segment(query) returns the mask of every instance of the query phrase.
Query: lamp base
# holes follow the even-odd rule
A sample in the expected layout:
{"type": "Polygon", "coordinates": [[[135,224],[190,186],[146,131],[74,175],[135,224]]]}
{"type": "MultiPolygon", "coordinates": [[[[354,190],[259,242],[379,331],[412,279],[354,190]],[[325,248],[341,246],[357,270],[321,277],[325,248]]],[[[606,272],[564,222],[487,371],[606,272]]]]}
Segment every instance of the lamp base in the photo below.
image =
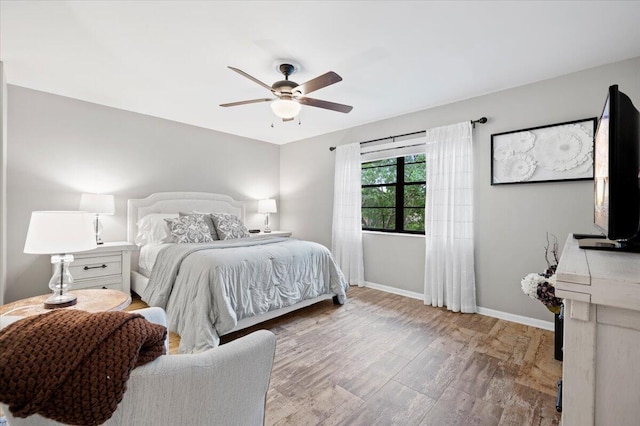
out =
{"type": "Polygon", "coordinates": [[[47,299],[44,303],[44,309],[54,309],[67,307],[75,305],[77,303],[77,299],[75,295],[67,294],[62,295],[58,294],[53,295],[47,299]]]}
{"type": "Polygon", "coordinates": [[[99,217],[99,214],[96,214],[95,217],[94,222],[95,226],[96,242],[97,245],[102,245],[103,243],[102,238],[101,240],[101,235],[103,228],[102,224],[99,217]]]}
{"type": "Polygon", "coordinates": [[[269,220],[269,213],[268,211],[265,215],[265,227],[263,232],[265,233],[269,233],[271,232],[269,220]]]}

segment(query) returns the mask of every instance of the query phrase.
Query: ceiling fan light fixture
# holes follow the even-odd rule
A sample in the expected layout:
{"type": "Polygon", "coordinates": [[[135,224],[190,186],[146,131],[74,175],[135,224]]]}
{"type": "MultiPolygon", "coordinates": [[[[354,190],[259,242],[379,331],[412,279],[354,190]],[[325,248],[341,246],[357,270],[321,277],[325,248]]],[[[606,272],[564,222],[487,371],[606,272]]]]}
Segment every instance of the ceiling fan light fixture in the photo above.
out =
{"type": "Polygon", "coordinates": [[[285,119],[289,119],[293,118],[298,115],[301,109],[301,105],[297,102],[292,100],[284,99],[278,99],[271,103],[271,107],[274,113],[279,117],[285,119]]]}

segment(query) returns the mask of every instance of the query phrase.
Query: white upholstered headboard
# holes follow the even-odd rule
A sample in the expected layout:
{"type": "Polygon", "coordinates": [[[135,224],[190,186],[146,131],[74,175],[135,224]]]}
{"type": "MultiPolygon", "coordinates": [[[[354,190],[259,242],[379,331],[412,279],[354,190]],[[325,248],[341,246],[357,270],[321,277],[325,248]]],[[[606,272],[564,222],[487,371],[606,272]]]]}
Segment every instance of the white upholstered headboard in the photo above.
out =
{"type": "Polygon", "coordinates": [[[142,199],[128,199],[127,238],[128,242],[134,243],[138,230],[136,224],[143,217],[152,213],[173,213],[199,211],[204,212],[228,213],[236,215],[245,221],[245,212],[244,203],[236,200],[226,195],[198,192],[159,192],[142,199]]]}

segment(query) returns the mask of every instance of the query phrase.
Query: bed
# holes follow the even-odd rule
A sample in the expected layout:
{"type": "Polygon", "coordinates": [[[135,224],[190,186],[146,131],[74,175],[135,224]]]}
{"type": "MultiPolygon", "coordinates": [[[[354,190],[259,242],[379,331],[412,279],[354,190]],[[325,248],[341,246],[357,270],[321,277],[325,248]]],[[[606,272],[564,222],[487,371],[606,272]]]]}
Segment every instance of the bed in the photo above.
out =
{"type": "Polygon", "coordinates": [[[151,219],[161,223],[165,215],[172,218],[181,213],[224,213],[235,216],[244,222],[245,216],[244,204],[225,195],[194,192],[166,192],[153,194],[146,198],[128,200],[128,241],[141,245],[138,255],[133,258],[132,265],[138,265],[137,270],[132,271],[132,288],[149,306],[159,306],[167,312],[169,329],[181,335],[180,353],[199,352],[218,345],[220,336],[242,329],[330,298],[337,304],[345,304],[348,284],[327,248],[317,243],[289,238],[262,236],[199,243],[179,244],[143,237],[148,234],[147,224],[151,219]]]}

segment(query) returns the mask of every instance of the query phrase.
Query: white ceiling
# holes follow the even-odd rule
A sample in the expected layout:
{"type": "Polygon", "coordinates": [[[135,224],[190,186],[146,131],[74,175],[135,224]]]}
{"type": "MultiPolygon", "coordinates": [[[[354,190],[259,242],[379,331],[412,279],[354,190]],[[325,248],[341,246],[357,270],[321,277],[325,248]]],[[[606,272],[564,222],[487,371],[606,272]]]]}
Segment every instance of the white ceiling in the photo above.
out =
{"type": "Polygon", "coordinates": [[[282,144],[520,85],[640,55],[640,2],[555,1],[551,2],[499,1],[454,2],[348,1],[230,2],[196,1],[1,1],[0,59],[4,61],[8,83],[269,142],[282,144]],[[281,78],[272,65],[280,58],[294,58],[303,68],[291,78],[299,84],[331,70],[342,76],[343,81],[313,93],[311,97],[353,105],[353,112],[345,114],[303,106],[299,122],[279,123],[267,103],[221,108],[218,104],[270,96],[267,90],[228,69],[227,65],[239,68],[270,85],[281,78]]]}

